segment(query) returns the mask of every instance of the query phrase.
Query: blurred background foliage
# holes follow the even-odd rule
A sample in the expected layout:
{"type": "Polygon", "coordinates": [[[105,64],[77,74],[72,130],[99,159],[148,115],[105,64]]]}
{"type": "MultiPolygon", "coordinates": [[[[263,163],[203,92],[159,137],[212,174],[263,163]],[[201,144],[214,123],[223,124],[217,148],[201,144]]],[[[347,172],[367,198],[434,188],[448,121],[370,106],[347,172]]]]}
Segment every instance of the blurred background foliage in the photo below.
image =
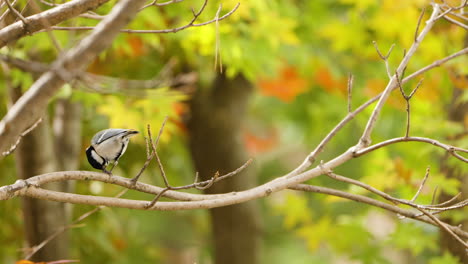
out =
{"type": "MultiPolygon", "coordinates": [[[[102,54],[88,69],[92,73],[138,80],[153,79],[172,60],[176,61],[170,70],[173,74],[194,72],[202,90],[210,83],[219,69],[215,65],[216,45],[219,49],[218,56],[228,77],[241,73],[256,86],[250,103],[248,117],[243,126],[243,142],[254,162],[261,183],[282,175],[297,166],[347,112],[347,79],[349,74],[354,74],[353,109],[384,89],[388,79],[384,66],[371,42],[375,40],[384,54],[395,43],[390,62],[391,69],[395,69],[404,51],[411,45],[420,11],[431,1],[358,0],[308,1],[251,0],[241,2],[239,9],[229,18],[219,23],[219,29],[215,24],[187,29],[174,34],[121,34],[110,49],[102,54]]],[[[262,242],[262,263],[461,263],[449,253],[440,251],[435,227],[404,219],[371,207],[331,196],[284,191],[261,200],[262,242]]],[[[213,247],[210,243],[210,222],[206,211],[150,212],[105,208],[71,230],[72,247],[71,255],[83,263],[187,263],[184,259],[195,260],[199,263],[211,263],[213,247]]],[[[83,153],[94,133],[108,127],[134,128],[144,132],[148,123],[156,135],[165,116],[170,116],[160,144],[160,155],[172,185],[183,185],[192,182],[195,174],[187,145],[187,131],[184,121],[190,113],[186,103],[190,98],[191,86],[172,88],[164,87],[135,96],[124,93],[95,92],[77,87],[66,86],[56,98],[69,98],[83,104],[81,170],[92,170],[83,153]]],[[[411,199],[423,178],[427,166],[431,166],[431,174],[418,202],[430,204],[434,188],[454,196],[460,190],[460,181],[448,178],[441,172],[440,161],[444,154],[440,149],[422,143],[403,143],[387,147],[345,164],[337,169],[337,173],[360,180],[397,197],[411,199]]],[[[464,114],[464,123],[449,121],[446,107],[451,103],[453,86],[464,87],[463,95],[458,100],[466,100],[468,65],[465,56],[425,74],[422,86],[411,101],[412,113],[411,135],[430,137],[462,147],[468,147],[466,137],[458,137],[468,125],[468,114],[464,114]]],[[[439,21],[428,35],[406,70],[408,74],[464,47],[465,31],[445,21],[439,21]]],[[[0,263],[12,263],[23,256],[20,250],[24,245],[21,205],[18,198],[0,203],[1,220],[0,233],[0,263]]],[[[157,29],[174,28],[191,20],[191,6],[197,11],[203,1],[185,1],[159,8],[151,7],[142,12],[128,27],[134,29],[157,29]]],[[[374,142],[405,135],[405,103],[399,92],[394,92],[384,110],[373,135],[374,142]]],[[[20,39],[13,48],[3,49],[1,53],[51,63],[57,55],[46,33],[40,33],[20,39]]],[[[371,110],[371,106],[338,134],[319,158],[326,160],[344,151],[357,141],[371,110]]],[[[141,168],[146,158],[144,135],[134,138],[115,171],[119,175],[131,177],[141,168]]],[[[77,193],[111,196],[119,192],[120,188],[96,182],[76,182],[77,193]]],[[[199,20],[205,21],[213,18],[221,2],[223,15],[237,4],[237,0],[211,1],[199,20]]],[[[88,31],[53,31],[63,48],[74,46],[88,31]]],[[[2,160],[0,184],[5,185],[16,181],[14,156],[2,160]]],[[[309,183],[342,189],[353,193],[366,194],[364,190],[334,181],[326,177],[318,177],[309,183]]],[[[29,74],[13,68],[10,75],[12,82],[28,89],[33,81],[29,74]]],[[[152,164],[145,173],[141,181],[163,186],[156,164],[152,164]]],[[[63,23],[62,26],[92,26],[98,22],[92,19],[76,18],[63,23]]],[[[79,205],[73,207],[74,219],[93,208],[79,205]]],[[[130,192],[125,197],[135,199],[152,199],[148,195],[130,192]]],[[[97,10],[97,14],[106,14],[116,1],[111,1],[97,10]]],[[[7,99],[5,82],[0,82],[0,96],[7,99]]],[[[466,176],[467,166],[455,161],[450,164],[459,167],[466,176]]],[[[466,211],[452,214],[458,220],[467,216],[466,211]]],[[[409,91],[417,84],[417,79],[404,87],[409,91]]],[[[3,99],[0,111],[4,116],[7,105],[3,99]]],[[[18,1],[18,6],[24,6],[26,1],[18,1]]],[[[430,7],[423,18],[430,16],[430,7]]]]}

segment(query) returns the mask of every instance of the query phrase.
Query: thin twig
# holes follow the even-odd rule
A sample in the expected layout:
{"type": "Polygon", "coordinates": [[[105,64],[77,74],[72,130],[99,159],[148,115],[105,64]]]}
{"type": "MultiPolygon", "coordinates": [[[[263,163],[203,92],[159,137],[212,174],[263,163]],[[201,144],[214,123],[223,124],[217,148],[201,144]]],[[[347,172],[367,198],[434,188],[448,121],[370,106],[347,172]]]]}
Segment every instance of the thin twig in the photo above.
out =
{"type": "Polygon", "coordinates": [[[352,112],[352,90],[354,77],[350,72],[348,79],[347,91],[348,95],[348,114],[352,112]]]}
{"type": "Polygon", "coordinates": [[[133,178],[131,180],[134,186],[142,174],[144,170],[148,167],[155,154],[155,150],[151,151],[151,149],[155,149],[158,144],[166,123],[168,119],[167,115],[164,119],[156,139],[156,143],[153,144],[151,130],[150,124],[147,125],[147,129],[148,137],[146,141],[147,150],[146,148],[147,155],[147,159],[137,175],[133,178]]]}
{"type": "Polygon", "coordinates": [[[331,131],[327,134],[317,146],[304,160],[298,167],[286,175],[286,177],[292,177],[299,174],[303,172],[311,165],[315,162],[318,155],[324,151],[325,147],[338,132],[358,114],[364,110],[370,105],[379,99],[381,95],[377,95],[360,106],[352,112],[347,114],[331,131]]]}
{"type": "Polygon", "coordinates": [[[152,2],[142,7],[140,10],[141,11],[149,7],[154,6],[163,6],[184,1],[185,0],[172,0],[160,3],[157,3],[157,0],[153,0],[152,2]]]}
{"type": "MultiPolygon", "coordinates": [[[[383,92],[368,121],[360,139],[358,144],[356,146],[357,149],[364,148],[371,144],[371,134],[375,126],[382,109],[387,100],[391,93],[397,86],[395,78],[392,77],[383,92]]],[[[418,49],[421,42],[431,29],[435,22],[434,18],[439,14],[440,10],[439,5],[435,5],[430,19],[426,22],[426,26],[422,30],[417,39],[412,45],[400,63],[396,70],[401,76],[404,68],[408,65],[409,61],[418,49]]]]}
{"type": "Polygon", "coordinates": [[[395,138],[381,142],[360,150],[354,152],[354,157],[358,157],[370,152],[388,145],[397,143],[402,142],[421,142],[431,144],[435,146],[439,147],[445,150],[450,154],[463,162],[468,163],[468,159],[462,156],[457,153],[458,152],[468,153],[467,149],[460,148],[445,144],[433,139],[421,137],[398,137],[400,138],[395,138]]]}
{"type": "Polygon", "coordinates": [[[432,206],[420,205],[404,199],[396,198],[371,186],[357,180],[335,174],[331,170],[323,169],[322,173],[336,180],[352,184],[358,186],[378,195],[383,198],[393,203],[398,204],[403,204],[411,206],[419,209],[420,208],[428,210],[451,210],[466,206],[465,201],[455,206],[448,207],[442,208],[436,208],[432,206]]]}
{"type": "Polygon", "coordinates": [[[4,1],[8,7],[9,11],[15,14],[15,16],[23,22],[23,25],[27,32],[28,23],[21,13],[16,10],[11,4],[9,1],[10,0],[4,0],[4,1]]]}
{"type": "Polygon", "coordinates": [[[20,135],[15,143],[15,144],[12,145],[9,150],[2,153],[3,156],[6,156],[11,154],[16,149],[22,138],[28,134],[33,130],[41,123],[43,119],[41,118],[39,118],[36,122],[20,134],[20,135]]]}
{"type": "MultiPolygon", "coordinates": [[[[422,214],[416,214],[415,212],[405,209],[403,209],[395,205],[389,204],[366,196],[348,193],[343,191],[325,187],[311,185],[305,184],[298,184],[293,186],[289,187],[289,189],[300,191],[304,191],[317,193],[321,193],[335,196],[354,201],[371,205],[397,214],[405,217],[428,223],[434,225],[438,225],[435,221],[425,218],[421,218],[422,214]]],[[[454,232],[463,237],[468,237],[468,233],[464,232],[459,232],[462,230],[458,227],[452,226],[447,226],[454,232]]]]}
{"type": "Polygon", "coordinates": [[[456,20],[451,18],[446,15],[443,17],[448,21],[461,27],[465,29],[466,30],[468,30],[468,25],[466,25],[456,20]]]}
{"type": "Polygon", "coordinates": [[[402,86],[400,78],[398,72],[395,72],[395,77],[397,81],[398,86],[402,95],[405,100],[406,104],[406,111],[407,115],[406,130],[405,137],[409,137],[410,126],[411,120],[410,121],[411,111],[411,106],[410,101],[412,97],[421,85],[423,79],[420,80],[417,85],[415,89],[414,88],[410,94],[411,95],[406,95],[402,86]]]}
{"type": "Polygon", "coordinates": [[[385,56],[382,54],[380,50],[376,41],[374,41],[372,42],[380,58],[385,61],[386,60],[388,59],[391,54],[392,51],[395,45],[396,44],[392,44],[389,50],[385,56]]]}
{"type": "MultiPolygon", "coordinates": [[[[170,29],[156,30],[143,30],[123,29],[119,31],[125,33],[149,34],[154,34],[175,33],[190,27],[199,27],[220,21],[225,19],[233,14],[237,10],[241,3],[239,3],[231,10],[227,13],[217,19],[212,19],[208,21],[202,23],[196,24],[194,23],[198,18],[201,14],[200,11],[203,12],[204,6],[206,5],[206,1],[205,3],[199,11],[198,11],[190,22],[183,26],[170,29]]],[[[96,27],[85,26],[79,27],[63,27],[55,26],[51,28],[54,30],[92,30],[96,27]]]]}
{"type": "Polygon", "coordinates": [[[220,73],[222,73],[223,72],[220,49],[220,42],[219,23],[219,15],[221,11],[222,7],[222,4],[220,4],[215,17],[216,21],[215,25],[216,31],[215,53],[215,61],[214,65],[215,71],[219,60],[220,73]]]}
{"type": "MultiPolygon", "coordinates": [[[[364,110],[369,106],[375,102],[379,100],[383,93],[380,93],[367,101],[351,113],[347,114],[323,139],[319,144],[304,160],[298,167],[289,173],[286,177],[292,177],[301,173],[314,163],[317,157],[325,148],[328,143],[347,123],[354,119],[355,116],[364,110]]],[[[436,67],[440,66],[448,61],[466,54],[468,54],[468,47],[467,47],[444,58],[436,61],[428,65],[406,77],[401,81],[401,84],[404,84],[413,79],[417,76],[422,74],[436,67]]],[[[398,88],[396,85],[393,89],[398,88]]]]}
{"type": "MultiPolygon", "coordinates": [[[[3,21],[4,17],[10,12],[10,8],[8,8],[0,17],[0,21],[3,21]]],[[[17,0],[14,0],[12,4],[11,2],[11,6],[14,6],[16,4],[17,0]]],[[[8,1],[4,1],[4,3],[8,3],[6,2],[10,3],[8,1]]],[[[0,8],[3,7],[3,3],[2,6],[0,8]]]]}
{"type": "Polygon", "coordinates": [[[426,170],[425,176],[424,177],[416,193],[412,199],[411,198],[410,202],[415,202],[415,201],[419,195],[423,188],[429,175],[430,171],[430,166],[428,166],[426,170]]]}
{"type": "Polygon", "coordinates": [[[423,8],[420,15],[418,19],[416,30],[415,29],[414,42],[418,41],[417,40],[417,39],[419,32],[419,28],[423,17],[425,13],[426,8],[423,8]]]}
{"type": "MultiPolygon", "coordinates": [[[[433,204],[435,203],[431,202],[431,206],[436,207],[446,206],[446,205],[451,203],[455,200],[460,197],[462,193],[460,191],[459,193],[448,200],[438,204],[433,204]]],[[[437,185],[434,191],[434,194],[438,188],[438,187],[437,185]]]]}
{"type": "Polygon", "coordinates": [[[415,208],[417,209],[432,220],[444,230],[448,233],[459,242],[467,249],[468,249],[468,243],[467,243],[456,234],[449,228],[448,228],[446,223],[443,222],[433,215],[422,208],[416,207],[415,208]]]}
{"type": "Polygon", "coordinates": [[[432,206],[434,204],[437,196],[438,186],[439,185],[435,186],[432,196],[431,203],[432,206]]]}
{"type": "MultiPolygon", "coordinates": [[[[41,249],[58,236],[68,230],[77,226],[78,223],[84,220],[95,213],[106,207],[107,206],[98,206],[93,209],[83,214],[69,224],[63,226],[59,228],[45,239],[39,244],[32,247],[32,251],[27,255],[23,258],[27,260],[29,259],[33,256],[41,249]]],[[[124,189],[114,196],[115,198],[119,198],[125,194],[128,190],[129,189],[124,189]]]]}
{"type": "MultiPolygon", "coordinates": [[[[235,170],[231,172],[221,176],[219,176],[219,172],[216,172],[213,177],[208,180],[201,182],[197,182],[198,176],[198,172],[196,173],[195,178],[195,182],[191,184],[182,186],[172,186],[170,185],[163,169],[163,166],[158,157],[156,153],[156,157],[158,161],[158,165],[160,166],[161,173],[164,180],[166,187],[162,190],[163,193],[169,190],[181,190],[195,188],[201,190],[207,189],[217,182],[233,176],[239,173],[247,167],[252,161],[252,159],[247,160],[244,164],[235,170]]],[[[162,196],[160,192],[145,208],[148,209],[152,208],[156,203],[162,196]]]]}
{"type": "Polygon", "coordinates": [[[420,69],[406,77],[400,83],[404,84],[410,80],[415,78],[417,76],[432,69],[433,68],[441,66],[443,64],[448,61],[452,60],[452,59],[463,55],[468,54],[468,47],[465,48],[450,55],[442,59],[434,61],[434,62],[420,69]]]}
{"type": "Polygon", "coordinates": [[[381,52],[378,46],[376,41],[374,41],[372,42],[380,58],[384,61],[388,77],[391,79],[392,77],[389,64],[388,59],[391,54],[392,51],[395,46],[395,44],[392,44],[392,45],[387,53],[388,54],[384,56],[381,52]]]}
{"type": "MultiPolygon", "coordinates": [[[[45,18],[41,17],[40,22],[43,25],[52,44],[60,55],[60,53],[62,50],[62,49],[58,41],[55,37],[51,31],[51,26],[52,26],[45,18]]],[[[36,2],[36,0],[31,0],[33,1],[29,1],[30,4],[35,13],[41,13],[43,12],[39,6],[36,2]]],[[[65,75],[59,71],[63,70],[60,68],[58,68],[58,69],[58,70],[61,75],[65,75]]]]}

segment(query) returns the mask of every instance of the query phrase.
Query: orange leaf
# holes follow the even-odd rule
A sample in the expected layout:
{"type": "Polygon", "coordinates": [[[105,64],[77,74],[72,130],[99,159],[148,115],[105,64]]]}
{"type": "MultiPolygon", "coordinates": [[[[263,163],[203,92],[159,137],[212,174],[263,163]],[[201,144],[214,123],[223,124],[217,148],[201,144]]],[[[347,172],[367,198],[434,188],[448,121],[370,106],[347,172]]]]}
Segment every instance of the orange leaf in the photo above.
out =
{"type": "Polygon", "coordinates": [[[411,178],[412,173],[411,169],[405,167],[405,166],[402,159],[398,157],[394,160],[394,164],[396,172],[398,177],[403,179],[406,183],[409,183],[411,178]]]}
{"type": "Polygon", "coordinates": [[[321,67],[316,70],[314,77],[315,83],[326,90],[328,93],[337,92],[342,95],[346,95],[347,93],[347,79],[345,78],[335,79],[329,70],[325,67],[321,67]]]}
{"type": "Polygon", "coordinates": [[[243,136],[246,148],[249,153],[254,154],[266,152],[272,149],[276,146],[278,141],[278,137],[277,133],[274,129],[266,136],[259,136],[251,132],[247,131],[245,131],[243,136]]]}
{"type": "Polygon", "coordinates": [[[131,56],[134,57],[138,57],[146,54],[146,49],[144,45],[143,41],[140,37],[133,35],[132,35],[128,37],[127,41],[131,48],[132,52],[131,56]]]}
{"type": "Polygon", "coordinates": [[[275,79],[263,80],[259,80],[258,84],[260,88],[262,93],[266,95],[275,97],[285,102],[290,102],[294,100],[296,96],[304,92],[308,84],[306,80],[299,76],[297,69],[291,66],[287,66],[282,69],[279,77],[275,79]]]}
{"type": "Polygon", "coordinates": [[[112,240],[112,243],[115,249],[118,249],[116,250],[121,251],[128,247],[127,243],[128,242],[123,239],[119,238],[116,238],[112,240]]]}
{"type": "Polygon", "coordinates": [[[328,69],[324,67],[320,67],[315,73],[315,81],[318,85],[322,87],[329,92],[333,91],[335,86],[335,81],[331,73],[328,69]]]}

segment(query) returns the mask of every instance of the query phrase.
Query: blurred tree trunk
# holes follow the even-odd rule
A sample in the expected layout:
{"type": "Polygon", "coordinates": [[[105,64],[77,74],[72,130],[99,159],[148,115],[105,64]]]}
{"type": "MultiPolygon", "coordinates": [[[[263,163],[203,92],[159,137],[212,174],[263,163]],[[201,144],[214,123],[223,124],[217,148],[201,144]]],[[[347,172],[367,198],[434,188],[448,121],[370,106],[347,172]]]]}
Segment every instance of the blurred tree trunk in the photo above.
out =
{"type": "MultiPolygon", "coordinates": [[[[462,168],[466,165],[452,164],[454,163],[449,161],[454,158],[447,154],[443,159],[441,163],[441,171],[449,178],[455,178],[460,181],[461,185],[460,187],[461,197],[453,203],[467,199],[468,187],[468,179],[466,173],[466,168],[462,168]]],[[[464,246],[445,231],[440,230],[440,245],[443,250],[448,250],[453,255],[458,257],[461,262],[459,263],[468,263],[468,255],[464,246]]],[[[458,122],[463,125],[465,116],[468,114],[468,102],[461,103],[458,99],[462,94],[463,90],[461,89],[455,88],[453,98],[448,111],[450,121],[458,122]]],[[[468,231],[468,219],[456,223],[450,219],[443,219],[443,221],[453,225],[461,225],[464,231],[468,231]]],[[[442,192],[439,198],[441,203],[453,197],[442,192]]],[[[462,136],[466,136],[467,128],[465,126],[464,133],[462,136]]]]}
{"type": "MultiPolygon", "coordinates": [[[[449,120],[459,123],[464,127],[464,131],[460,137],[466,137],[468,130],[465,123],[465,119],[468,114],[468,102],[460,102],[459,98],[463,93],[463,89],[466,89],[466,80],[467,76],[459,76],[461,80],[465,79],[465,80],[455,84],[452,99],[448,109],[448,116],[449,120]]],[[[450,164],[451,155],[446,154],[441,163],[441,171],[449,178],[455,178],[459,180],[461,184],[460,187],[461,196],[458,201],[461,201],[467,199],[468,187],[468,179],[466,173],[466,168],[464,169],[460,166],[450,164]]],[[[468,263],[468,255],[466,249],[456,240],[446,232],[440,229],[440,245],[443,250],[448,250],[453,255],[458,257],[461,263],[468,263]]],[[[447,223],[454,225],[461,225],[464,231],[468,231],[468,219],[458,223],[454,223],[451,219],[442,219],[447,223]]],[[[440,202],[446,201],[452,197],[442,192],[439,198],[440,202]]],[[[464,42],[465,46],[468,46],[468,34],[466,34],[464,42]]]]}
{"type": "MultiPolygon", "coordinates": [[[[42,122],[31,132],[22,139],[15,152],[16,163],[18,178],[25,179],[36,175],[59,170],[69,170],[77,168],[81,134],[80,119],[80,107],[65,101],[58,101],[56,111],[56,117],[54,121],[55,135],[53,136],[48,116],[44,116],[42,122]],[[53,148],[58,145],[60,149],[53,148]]],[[[28,248],[40,244],[58,229],[69,223],[70,213],[70,206],[66,204],[28,198],[23,198],[23,214],[28,248]]],[[[69,258],[69,242],[68,233],[64,232],[50,242],[33,256],[33,260],[40,261],[49,261],[69,258]]],[[[68,182],[49,183],[44,188],[60,191],[70,191],[68,182]]],[[[21,87],[11,88],[11,101],[16,101],[21,95],[21,87]]]]}
{"type": "MultiPolygon", "coordinates": [[[[252,86],[244,77],[238,76],[233,79],[228,79],[224,74],[218,74],[211,88],[207,89],[199,88],[191,101],[191,117],[188,123],[190,139],[190,147],[196,170],[200,173],[203,180],[210,179],[218,170],[221,175],[234,170],[246,162],[248,158],[243,145],[241,135],[242,122],[244,118],[252,86]]],[[[253,201],[247,203],[219,208],[211,209],[212,232],[215,251],[215,264],[250,264],[259,263],[260,249],[260,221],[257,203],[253,201]]],[[[241,173],[227,180],[222,181],[207,189],[205,193],[223,193],[247,189],[256,185],[256,180],[253,168],[249,167],[241,173]]]]}
{"type": "MultiPolygon", "coordinates": [[[[18,178],[25,179],[36,175],[54,171],[58,168],[53,147],[53,141],[52,134],[47,116],[45,115],[42,122],[31,132],[22,139],[15,152],[16,164],[18,174],[18,178]]],[[[49,237],[57,228],[62,226],[67,223],[65,217],[65,204],[28,198],[22,198],[24,223],[26,236],[29,247],[37,245],[49,237]]],[[[63,259],[68,257],[68,238],[66,233],[65,233],[53,240],[36,254],[33,259],[39,261],[45,261],[63,259]]],[[[11,93],[13,101],[16,101],[21,95],[19,87],[15,87],[11,93]]],[[[56,190],[61,190],[61,183],[51,183],[44,187],[56,190]]]]}
{"type": "Polygon", "coordinates": [[[55,105],[55,114],[53,126],[55,138],[55,151],[59,164],[60,170],[76,170],[79,166],[79,159],[81,147],[81,116],[82,108],[80,102],[73,102],[68,99],[60,99],[55,105]]]}
{"type": "MultiPolygon", "coordinates": [[[[63,171],[76,170],[79,168],[80,154],[82,140],[82,125],[81,121],[82,107],[80,102],[73,102],[69,99],[61,99],[56,102],[55,107],[53,126],[53,130],[55,139],[54,145],[56,158],[58,163],[58,169],[63,171]]],[[[75,186],[75,181],[65,181],[61,183],[61,190],[67,192],[74,192],[75,186]]],[[[71,221],[72,213],[72,204],[64,204],[65,208],[64,216],[67,224],[71,221]]]]}

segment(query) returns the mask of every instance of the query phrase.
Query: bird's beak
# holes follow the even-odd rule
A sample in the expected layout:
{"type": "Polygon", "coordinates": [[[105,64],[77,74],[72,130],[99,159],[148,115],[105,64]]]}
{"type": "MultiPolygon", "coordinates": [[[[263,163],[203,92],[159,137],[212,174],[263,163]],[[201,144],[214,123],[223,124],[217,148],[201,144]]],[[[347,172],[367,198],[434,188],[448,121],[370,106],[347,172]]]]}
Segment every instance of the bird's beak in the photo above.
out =
{"type": "Polygon", "coordinates": [[[126,133],[128,134],[126,135],[133,136],[139,133],[138,131],[134,130],[130,130],[126,133]]]}

